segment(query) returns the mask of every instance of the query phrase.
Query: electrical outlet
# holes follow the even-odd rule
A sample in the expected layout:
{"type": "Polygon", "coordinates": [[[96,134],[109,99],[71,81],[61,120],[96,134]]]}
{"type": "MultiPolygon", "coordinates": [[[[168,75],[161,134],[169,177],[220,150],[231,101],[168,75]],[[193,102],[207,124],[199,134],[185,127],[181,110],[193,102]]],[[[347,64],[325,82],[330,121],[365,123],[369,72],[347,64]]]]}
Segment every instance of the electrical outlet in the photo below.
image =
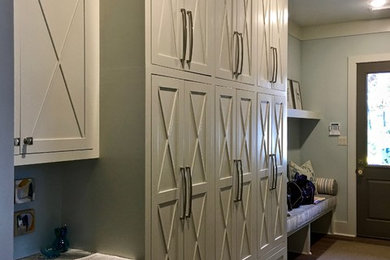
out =
{"type": "Polygon", "coordinates": [[[339,136],[338,139],[338,145],[341,146],[347,146],[348,144],[347,140],[347,136],[339,136]]]}

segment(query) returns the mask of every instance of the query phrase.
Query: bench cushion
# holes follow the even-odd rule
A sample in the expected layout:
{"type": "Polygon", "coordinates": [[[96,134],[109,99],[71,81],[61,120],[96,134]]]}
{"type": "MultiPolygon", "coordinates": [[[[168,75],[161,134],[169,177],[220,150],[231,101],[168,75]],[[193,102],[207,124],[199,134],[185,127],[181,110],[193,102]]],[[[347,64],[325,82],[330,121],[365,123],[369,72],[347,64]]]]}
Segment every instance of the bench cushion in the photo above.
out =
{"type": "Polygon", "coordinates": [[[325,200],[318,203],[319,204],[301,205],[300,207],[288,212],[289,214],[287,218],[287,234],[290,235],[304,226],[331,211],[335,208],[336,204],[336,196],[322,194],[319,196],[327,198],[325,200]]]}

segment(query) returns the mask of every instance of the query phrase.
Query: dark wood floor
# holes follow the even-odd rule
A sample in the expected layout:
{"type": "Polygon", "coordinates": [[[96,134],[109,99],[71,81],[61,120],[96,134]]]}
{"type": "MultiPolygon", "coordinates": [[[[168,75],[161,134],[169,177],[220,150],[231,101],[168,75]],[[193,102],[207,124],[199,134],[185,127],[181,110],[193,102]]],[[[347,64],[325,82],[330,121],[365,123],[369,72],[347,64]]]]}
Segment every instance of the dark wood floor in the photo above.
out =
{"type": "Polygon", "coordinates": [[[313,260],[318,258],[338,240],[351,241],[377,245],[390,246],[390,240],[382,240],[367,238],[358,237],[354,238],[346,237],[342,236],[338,236],[318,234],[312,234],[311,240],[312,242],[312,248],[311,246],[312,255],[303,255],[292,253],[288,253],[288,260],[313,260]]]}

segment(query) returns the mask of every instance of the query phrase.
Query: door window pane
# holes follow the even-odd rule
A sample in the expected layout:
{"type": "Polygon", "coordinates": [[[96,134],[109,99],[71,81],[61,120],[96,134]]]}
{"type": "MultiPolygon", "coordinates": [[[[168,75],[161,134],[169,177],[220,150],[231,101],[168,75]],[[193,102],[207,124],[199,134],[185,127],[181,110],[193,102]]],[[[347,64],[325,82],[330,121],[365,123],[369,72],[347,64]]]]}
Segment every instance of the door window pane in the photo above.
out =
{"type": "Polygon", "coordinates": [[[390,166],[390,72],[384,73],[375,73],[367,74],[367,161],[369,165],[379,165],[390,166]]]}

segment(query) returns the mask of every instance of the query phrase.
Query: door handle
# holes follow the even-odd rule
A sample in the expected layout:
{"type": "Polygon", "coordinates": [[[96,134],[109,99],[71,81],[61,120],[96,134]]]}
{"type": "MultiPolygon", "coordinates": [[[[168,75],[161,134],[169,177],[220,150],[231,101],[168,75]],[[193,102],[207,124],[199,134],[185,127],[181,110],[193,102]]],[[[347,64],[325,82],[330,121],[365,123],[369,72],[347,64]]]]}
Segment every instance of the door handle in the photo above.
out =
{"type": "Polygon", "coordinates": [[[271,180],[269,190],[274,190],[275,176],[275,163],[274,158],[275,154],[269,154],[269,160],[271,160],[271,166],[272,182],[271,180]]]}
{"type": "Polygon", "coordinates": [[[191,11],[187,11],[187,13],[189,21],[189,30],[190,28],[189,33],[190,40],[189,53],[189,60],[188,58],[187,63],[191,63],[192,62],[193,50],[193,39],[194,35],[193,18],[192,13],[191,11]]]}
{"type": "Polygon", "coordinates": [[[20,138],[14,138],[14,145],[15,147],[20,146],[20,140],[21,142],[20,138]]]}
{"type": "Polygon", "coordinates": [[[25,145],[33,145],[33,137],[27,137],[23,139],[24,146],[25,145]]]}
{"type": "Polygon", "coordinates": [[[187,40],[187,24],[186,11],[183,7],[183,9],[181,9],[182,16],[183,28],[182,26],[183,32],[182,30],[183,35],[182,40],[183,45],[182,48],[182,58],[180,59],[183,67],[184,69],[184,64],[186,56],[187,40]]]}
{"type": "Polygon", "coordinates": [[[240,56],[239,51],[239,34],[236,30],[233,35],[233,39],[236,43],[235,54],[235,67],[233,71],[233,76],[235,76],[236,77],[238,73],[239,65],[239,54],[240,56]]]}
{"type": "Polygon", "coordinates": [[[237,162],[239,162],[240,168],[240,173],[241,171],[240,178],[241,178],[240,183],[241,181],[240,186],[240,192],[239,201],[242,201],[243,195],[243,182],[244,184],[243,178],[243,174],[244,176],[243,171],[242,165],[242,161],[241,159],[237,162]]]}
{"type": "Polygon", "coordinates": [[[273,62],[272,67],[272,76],[270,81],[271,83],[275,83],[275,77],[276,79],[275,73],[276,75],[275,71],[276,73],[276,56],[275,52],[276,48],[275,47],[271,47],[272,53],[272,58],[273,62]]]}
{"type": "Polygon", "coordinates": [[[367,162],[366,164],[365,160],[361,159],[359,159],[357,163],[357,170],[356,168],[355,173],[359,176],[363,176],[364,174],[365,167],[367,166],[367,162]]]}
{"type": "Polygon", "coordinates": [[[273,157],[274,159],[274,164],[275,172],[274,170],[275,176],[275,181],[273,189],[276,189],[277,187],[278,174],[277,163],[277,158],[275,153],[273,157]]]}
{"type": "Polygon", "coordinates": [[[275,83],[277,83],[277,81],[279,70],[279,65],[278,54],[278,50],[279,49],[275,48],[275,56],[276,64],[275,69],[276,67],[275,72],[274,84],[275,83]]]}
{"type": "Polygon", "coordinates": [[[180,166],[180,171],[182,178],[182,199],[183,197],[182,209],[180,219],[185,219],[185,217],[187,205],[186,206],[187,200],[187,182],[185,168],[181,167],[180,166]]]}
{"type": "Polygon", "coordinates": [[[237,183],[236,188],[236,196],[234,202],[239,202],[240,200],[240,175],[239,164],[239,160],[234,160],[234,163],[236,167],[236,180],[237,178],[236,185],[237,183]]]}
{"type": "Polygon", "coordinates": [[[244,55],[243,50],[243,37],[242,33],[238,33],[238,36],[240,40],[240,69],[238,73],[236,74],[236,78],[237,77],[242,74],[243,66],[243,53],[244,55]]]}
{"type": "Polygon", "coordinates": [[[192,182],[192,175],[191,168],[186,166],[185,171],[188,175],[189,182],[189,186],[188,191],[189,195],[187,199],[188,201],[187,206],[188,204],[188,210],[186,216],[186,218],[190,218],[192,214],[192,197],[193,193],[192,188],[193,183],[192,182]]]}

